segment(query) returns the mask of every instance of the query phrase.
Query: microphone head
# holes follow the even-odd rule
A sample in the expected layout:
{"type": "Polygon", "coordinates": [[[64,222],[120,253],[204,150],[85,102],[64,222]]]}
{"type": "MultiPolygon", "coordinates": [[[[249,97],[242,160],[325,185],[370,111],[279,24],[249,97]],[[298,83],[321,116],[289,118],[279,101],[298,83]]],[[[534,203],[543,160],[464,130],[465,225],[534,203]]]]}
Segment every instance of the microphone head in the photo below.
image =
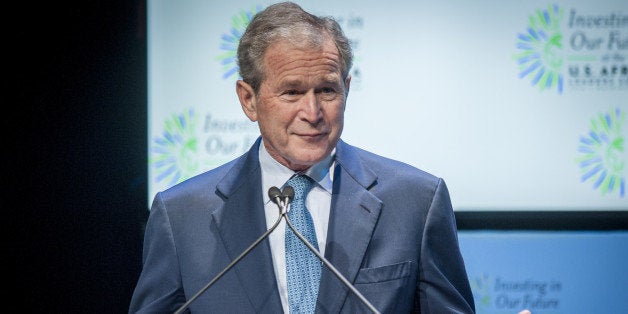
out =
{"type": "Polygon", "coordinates": [[[293,200],[294,196],[294,191],[293,187],[289,186],[285,186],[282,193],[282,197],[284,197],[288,199],[287,203],[291,202],[293,200]]]}
{"type": "Polygon", "coordinates": [[[268,195],[272,201],[276,204],[278,204],[278,197],[282,197],[282,193],[275,185],[268,190],[268,195]]]}

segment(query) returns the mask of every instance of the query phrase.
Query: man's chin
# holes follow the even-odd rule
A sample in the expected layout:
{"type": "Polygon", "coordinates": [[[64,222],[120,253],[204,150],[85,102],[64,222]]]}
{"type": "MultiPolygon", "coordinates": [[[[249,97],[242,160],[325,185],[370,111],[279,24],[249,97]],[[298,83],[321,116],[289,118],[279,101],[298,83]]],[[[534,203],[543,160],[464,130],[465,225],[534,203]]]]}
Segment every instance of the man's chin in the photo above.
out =
{"type": "Polygon", "coordinates": [[[298,167],[300,171],[308,168],[313,165],[325,159],[329,154],[326,150],[322,150],[314,152],[310,150],[297,154],[293,159],[291,164],[293,169],[298,167]]]}

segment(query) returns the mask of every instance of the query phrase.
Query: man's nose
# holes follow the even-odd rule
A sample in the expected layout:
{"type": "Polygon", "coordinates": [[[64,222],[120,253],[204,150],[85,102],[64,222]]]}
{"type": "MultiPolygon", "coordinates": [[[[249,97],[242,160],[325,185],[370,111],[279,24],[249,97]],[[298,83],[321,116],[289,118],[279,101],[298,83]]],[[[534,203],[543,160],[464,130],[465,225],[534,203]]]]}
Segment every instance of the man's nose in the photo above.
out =
{"type": "Polygon", "coordinates": [[[311,122],[315,122],[319,120],[322,116],[320,101],[318,96],[315,92],[311,90],[306,93],[303,100],[304,102],[302,111],[304,118],[311,122]]]}

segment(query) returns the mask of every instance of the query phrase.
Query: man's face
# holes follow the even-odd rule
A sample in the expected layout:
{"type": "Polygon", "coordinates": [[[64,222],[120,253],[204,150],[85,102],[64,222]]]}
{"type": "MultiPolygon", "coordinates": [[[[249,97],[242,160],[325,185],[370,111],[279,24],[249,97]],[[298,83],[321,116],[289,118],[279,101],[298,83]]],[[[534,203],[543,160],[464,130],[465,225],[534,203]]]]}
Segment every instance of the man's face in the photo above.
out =
{"type": "Polygon", "coordinates": [[[237,90],[244,112],[250,120],[258,122],[265,146],[272,157],[285,166],[295,171],[304,170],[328,156],[336,145],[342,131],[346,96],[349,89],[350,77],[343,81],[341,73],[340,57],[337,49],[331,40],[327,40],[323,46],[314,50],[295,47],[287,42],[279,42],[272,45],[267,51],[264,57],[265,78],[261,84],[259,92],[256,96],[250,86],[242,81],[238,81],[237,90]]]}

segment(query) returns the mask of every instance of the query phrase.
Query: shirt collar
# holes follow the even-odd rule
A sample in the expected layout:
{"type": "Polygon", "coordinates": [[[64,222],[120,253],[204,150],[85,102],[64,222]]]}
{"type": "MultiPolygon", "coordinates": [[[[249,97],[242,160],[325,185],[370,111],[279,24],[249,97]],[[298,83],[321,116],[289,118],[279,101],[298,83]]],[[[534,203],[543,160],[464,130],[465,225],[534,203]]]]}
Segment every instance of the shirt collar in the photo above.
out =
{"type": "MultiPolygon", "coordinates": [[[[333,184],[333,167],[335,164],[335,155],[336,149],[333,150],[330,155],[321,161],[315,164],[303,172],[296,172],[284,166],[270,156],[264,145],[263,139],[259,146],[259,158],[262,175],[262,185],[263,191],[267,191],[273,186],[282,187],[286,181],[296,174],[306,174],[311,178],[322,188],[331,194],[333,184]]],[[[266,192],[264,193],[264,203],[271,201],[266,192]]]]}

